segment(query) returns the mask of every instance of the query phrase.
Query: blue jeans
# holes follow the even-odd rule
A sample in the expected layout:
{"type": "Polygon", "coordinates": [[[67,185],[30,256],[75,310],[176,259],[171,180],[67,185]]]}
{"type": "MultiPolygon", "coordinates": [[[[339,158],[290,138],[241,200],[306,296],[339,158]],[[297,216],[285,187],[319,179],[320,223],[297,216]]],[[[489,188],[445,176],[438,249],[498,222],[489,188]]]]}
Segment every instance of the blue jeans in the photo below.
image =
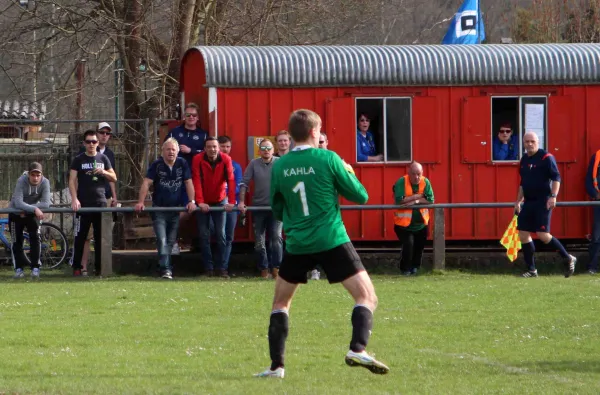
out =
{"type": "Polygon", "coordinates": [[[171,259],[171,255],[174,243],[176,242],[179,224],[179,212],[153,212],[151,214],[153,221],[153,226],[156,237],[157,249],[159,257],[159,265],[161,271],[172,270],[171,259]]]}
{"type": "Polygon", "coordinates": [[[282,260],[283,249],[282,230],[282,222],[276,220],[271,211],[257,211],[253,213],[253,225],[255,241],[255,251],[257,255],[258,263],[258,268],[261,270],[270,268],[279,268],[282,260]],[[270,260],[267,254],[267,250],[265,240],[268,235],[270,255],[270,260]]]}
{"type": "Polygon", "coordinates": [[[591,241],[589,247],[589,263],[588,270],[598,271],[598,254],[600,251],[600,206],[593,206],[593,221],[592,234],[591,241]]]}
{"type": "MultiPolygon", "coordinates": [[[[232,247],[232,243],[234,239],[235,228],[237,223],[238,216],[238,212],[232,212],[226,213],[225,236],[225,247],[223,261],[223,265],[225,270],[227,270],[231,253],[232,247]]],[[[210,223],[210,234],[214,235],[215,232],[214,223],[212,220],[210,223]]]]}
{"type": "MultiPolygon", "coordinates": [[[[210,211],[206,214],[198,210],[197,215],[198,231],[200,239],[201,252],[205,271],[213,271],[213,257],[210,244],[210,220],[212,219],[214,225],[217,254],[218,259],[215,259],[214,265],[218,269],[224,270],[228,269],[224,260],[225,256],[225,235],[226,211],[210,211]]],[[[228,201],[225,198],[222,202],[210,205],[211,207],[222,206],[228,201]]]]}

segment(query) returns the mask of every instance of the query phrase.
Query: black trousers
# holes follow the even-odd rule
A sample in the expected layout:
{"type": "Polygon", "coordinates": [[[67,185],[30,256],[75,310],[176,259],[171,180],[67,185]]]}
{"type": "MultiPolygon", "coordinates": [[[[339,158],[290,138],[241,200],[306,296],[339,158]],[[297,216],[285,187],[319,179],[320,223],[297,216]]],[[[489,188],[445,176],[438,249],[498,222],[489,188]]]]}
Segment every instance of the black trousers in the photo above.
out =
{"type": "Polygon", "coordinates": [[[428,233],[428,228],[426,227],[418,231],[408,231],[406,228],[395,225],[394,230],[398,238],[402,244],[402,253],[400,266],[400,270],[403,272],[409,271],[412,269],[419,269],[421,265],[422,261],[423,252],[428,233]]]}
{"type": "Polygon", "coordinates": [[[93,226],[93,235],[95,242],[94,255],[95,253],[95,274],[100,275],[101,261],[101,217],[102,213],[98,212],[99,213],[76,213],[75,220],[75,228],[74,232],[75,236],[73,255],[71,260],[71,264],[74,270],[81,270],[82,266],[82,258],[84,246],[89,232],[90,226],[93,226]]]}
{"type": "Polygon", "coordinates": [[[23,269],[26,264],[30,265],[32,269],[40,267],[41,242],[39,222],[34,215],[28,214],[23,217],[17,214],[9,214],[9,227],[12,241],[11,246],[11,252],[13,263],[15,269],[23,269]],[[24,237],[23,233],[26,228],[29,235],[29,240],[30,248],[29,255],[30,259],[28,259],[23,250],[24,237]]]}

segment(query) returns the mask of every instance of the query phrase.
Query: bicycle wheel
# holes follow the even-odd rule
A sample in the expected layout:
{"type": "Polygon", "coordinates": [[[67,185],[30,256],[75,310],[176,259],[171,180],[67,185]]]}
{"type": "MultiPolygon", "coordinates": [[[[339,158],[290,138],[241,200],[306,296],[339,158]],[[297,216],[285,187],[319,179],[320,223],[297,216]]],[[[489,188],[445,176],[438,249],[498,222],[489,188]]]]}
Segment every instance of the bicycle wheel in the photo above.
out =
{"type": "MultiPolygon", "coordinates": [[[[65,235],[59,227],[50,223],[42,223],[39,230],[40,232],[41,243],[40,264],[42,269],[52,269],[57,267],[64,262],[68,251],[68,243],[65,235]]],[[[28,254],[30,249],[28,244],[26,251],[28,254]]],[[[29,237],[26,234],[27,245],[29,237]]]]}

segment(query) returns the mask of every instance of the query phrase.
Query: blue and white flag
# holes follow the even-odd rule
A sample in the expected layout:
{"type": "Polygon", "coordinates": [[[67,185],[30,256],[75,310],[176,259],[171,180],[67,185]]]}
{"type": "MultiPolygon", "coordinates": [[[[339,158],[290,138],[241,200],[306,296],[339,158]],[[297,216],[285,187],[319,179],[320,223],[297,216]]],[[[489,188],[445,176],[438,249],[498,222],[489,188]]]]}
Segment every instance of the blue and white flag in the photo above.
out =
{"type": "Polygon", "coordinates": [[[465,0],[455,15],[445,36],[443,39],[442,44],[478,44],[485,40],[485,31],[478,0],[465,0]]]}

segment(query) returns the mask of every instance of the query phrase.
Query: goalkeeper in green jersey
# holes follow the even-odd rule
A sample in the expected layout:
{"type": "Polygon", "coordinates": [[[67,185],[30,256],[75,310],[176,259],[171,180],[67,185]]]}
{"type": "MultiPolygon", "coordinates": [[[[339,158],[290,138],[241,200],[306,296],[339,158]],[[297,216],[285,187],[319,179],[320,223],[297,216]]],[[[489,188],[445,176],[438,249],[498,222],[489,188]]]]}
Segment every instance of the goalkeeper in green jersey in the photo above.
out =
{"type": "Polygon", "coordinates": [[[361,204],[367,203],[368,197],[365,189],[356,177],[351,167],[347,164],[333,151],[318,149],[321,125],[321,117],[309,110],[298,110],[293,112],[289,120],[288,130],[296,144],[294,149],[274,163],[271,178],[270,202],[275,218],[283,222],[286,239],[286,249],[275,286],[275,292],[268,333],[271,367],[255,376],[284,378],[284,357],[285,343],[288,333],[288,314],[293,296],[299,284],[308,282],[306,274],[320,264],[330,283],[341,283],[353,297],[355,302],[351,317],[352,333],[350,348],[344,360],[349,366],[362,366],[377,374],[384,374],[390,371],[388,367],[365,352],[373,324],[373,313],[377,305],[377,298],[372,282],[350,240],[341,218],[339,203],[339,194],[351,201],[361,204]]]}

